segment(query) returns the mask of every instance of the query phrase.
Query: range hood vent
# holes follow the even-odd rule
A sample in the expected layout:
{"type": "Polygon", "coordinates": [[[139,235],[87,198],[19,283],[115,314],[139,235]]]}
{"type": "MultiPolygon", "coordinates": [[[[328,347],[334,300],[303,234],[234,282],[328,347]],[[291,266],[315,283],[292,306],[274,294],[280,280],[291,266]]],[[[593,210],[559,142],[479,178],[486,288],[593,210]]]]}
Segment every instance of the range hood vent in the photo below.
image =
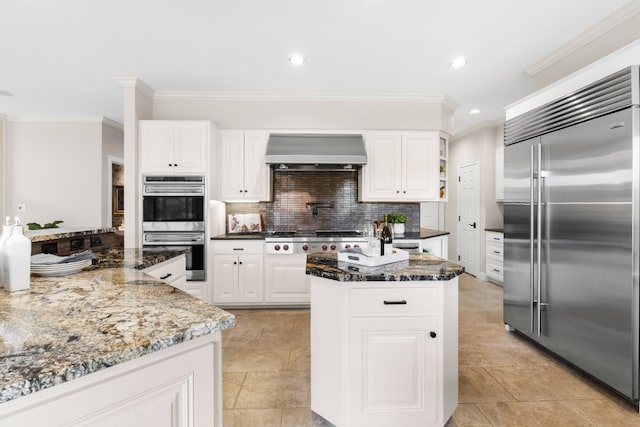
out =
{"type": "Polygon", "coordinates": [[[306,170],[321,170],[344,171],[356,170],[367,162],[367,158],[362,135],[356,134],[271,134],[267,146],[265,162],[271,165],[275,171],[306,170]]]}

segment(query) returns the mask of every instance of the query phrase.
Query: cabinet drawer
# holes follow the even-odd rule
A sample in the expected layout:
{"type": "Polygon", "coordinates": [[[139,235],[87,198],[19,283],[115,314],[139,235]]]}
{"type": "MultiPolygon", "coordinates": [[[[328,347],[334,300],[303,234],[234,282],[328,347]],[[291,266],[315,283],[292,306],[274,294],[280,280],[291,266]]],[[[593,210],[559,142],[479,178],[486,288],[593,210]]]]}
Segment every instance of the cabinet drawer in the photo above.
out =
{"type": "Polygon", "coordinates": [[[350,311],[352,315],[375,315],[438,314],[442,305],[442,290],[439,288],[372,288],[352,289],[350,292],[350,311]]]}
{"type": "Polygon", "coordinates": [[[504,239],[504,233],[486,231],[486,241],[489,242],[494,242],[502,244],[504,239]]]}
{"type": "Polygon", "coordinates": [[[223,254],[262,254],[264,249],[264,240],[258,240],[248,241],[240,240],[219,240],[213,241],[213,252],[223,254]]]}
{"type": "Polygon", "coordinates": [[[503,249],[503,245],[491,242],[488,241],[486,247],[486,257],[489,258],[494,259],[498,261],[502,261],[504,257],[503,249]]]}
{"type": "Polygon", "coordinates": [[[499,278],[501,282],[502,281],[503,275],[503,266],[502,262],[497,262],[493,260],[488,259],[486,265],[487,272],[486,272],[488,276],[499,278]]]}
{"type": "Polygon", "coordinates": [[[155,265],[144,270],[144,272],[169,284],[185,276],[186,268],[186,259],[184,255],[178,257],[155,265]]]}

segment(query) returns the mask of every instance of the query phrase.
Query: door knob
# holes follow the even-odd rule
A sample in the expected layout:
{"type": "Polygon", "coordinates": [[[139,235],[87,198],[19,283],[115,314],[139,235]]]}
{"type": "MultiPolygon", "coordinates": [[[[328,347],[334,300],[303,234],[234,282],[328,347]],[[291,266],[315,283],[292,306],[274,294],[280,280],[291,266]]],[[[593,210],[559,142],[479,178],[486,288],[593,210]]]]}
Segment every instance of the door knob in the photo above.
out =
{"type": "Polygon", "coordinates": [[[472,223],[474,224],[469,224],[469,226],[473,227],[475,230],[476,226],[476,222],[472,223]]]}

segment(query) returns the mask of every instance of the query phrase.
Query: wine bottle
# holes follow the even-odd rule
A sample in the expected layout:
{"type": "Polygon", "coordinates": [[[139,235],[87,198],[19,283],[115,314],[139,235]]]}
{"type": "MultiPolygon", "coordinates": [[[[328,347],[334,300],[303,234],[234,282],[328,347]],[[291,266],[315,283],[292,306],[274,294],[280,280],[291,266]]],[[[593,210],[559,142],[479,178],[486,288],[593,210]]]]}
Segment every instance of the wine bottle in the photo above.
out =
{"type": "Polygon", "coordinates": [[[384,223],[381,234],[381,255],[384,255],[385,253],[390,254],[392,253],[392,243],[393,235],[391,230],[391,226],[388,222],[387,215],[384,215],[384,223]]]}

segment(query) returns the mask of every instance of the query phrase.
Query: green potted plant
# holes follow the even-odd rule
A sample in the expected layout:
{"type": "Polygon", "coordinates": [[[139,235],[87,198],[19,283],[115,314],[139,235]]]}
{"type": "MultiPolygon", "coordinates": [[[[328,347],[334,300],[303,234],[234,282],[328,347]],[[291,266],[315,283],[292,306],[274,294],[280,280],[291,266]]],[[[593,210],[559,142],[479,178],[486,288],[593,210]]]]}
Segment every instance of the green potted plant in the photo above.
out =
{"type": "Polygon", "coordinates": [[[388,218],[389,223],[393,224],[394,235],[395,234],[401,235],[405,233],[405,225],[407,222],[407,217],[403,214],[397,213],[388,214],[387,220],[388,218]]]}

